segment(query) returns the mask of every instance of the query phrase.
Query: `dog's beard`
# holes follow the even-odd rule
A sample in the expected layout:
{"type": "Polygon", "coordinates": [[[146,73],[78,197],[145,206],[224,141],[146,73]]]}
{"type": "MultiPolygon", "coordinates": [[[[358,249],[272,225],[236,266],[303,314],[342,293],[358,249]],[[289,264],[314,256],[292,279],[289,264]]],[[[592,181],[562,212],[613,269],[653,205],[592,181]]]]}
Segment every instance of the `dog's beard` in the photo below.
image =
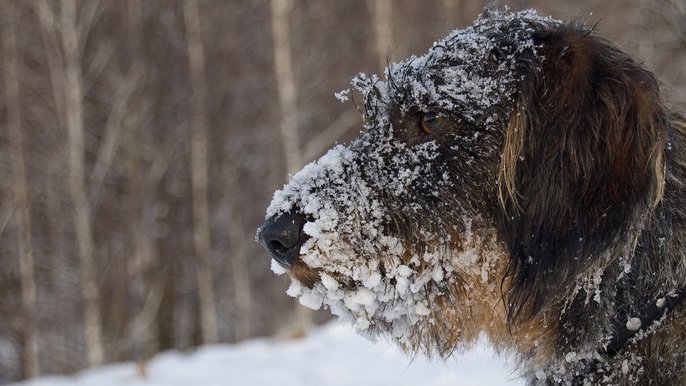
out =
{"type": "Polygon", "coordinates": [[[268,217],[295,210],[308,218],[302,230],[308,237],[300,249],[299,263],[318,274],[319,280],[313,283],[302,283],[294,279],[288,291],[289,295],[298,297],[303,305],[316,309],[325,306],[341,318],[352,321],[358,330],[373,332],[383,330],[391,333],[396,339],[407,339],[407,328],[430,315],[431,303],[453,276],[451,265],[438,250],[446,248],[449,237],[439,238],[428,232],[423,236],[425,245],[433,246],[417,253],[407,250],[402,239],[386,231],[390,221],[388,202],[389,198],[412,204],[406,197],[431,164],[436,154],[436,144],[428,143],[411,148],[393,139],[390,131],[378,130],[367,135],[371,138],[358,140],[349,147],[338,146],[293,176],[289,184],[276,194],[268,210],[268,217]]]}
{"type": "MultiPolygon", "coordinates": [[[[344,320],[352,322],[358,331],[373,336],[383,333],[392,337],[402,345],[408,347],[416,346],[416,336],[423,326],[432,324],[437,315],[445,311],[434,306],[435,301],[463,284],[463,276],[475,277],[485,282],[492,278],[497,254],[485,255],[476,249],[485,244],[495,244],[494,233],[472,232],[473,218],[462,218],[459,226],[449,227],[438,218],[420,220],[433,211],[424,200],[412,201],[408,196],[417,197],[417,192],[410,193],[423,175],[423,168],[436,158],[436,144],[429,143],[410,148],[394,142],[389,133],[382,138],[377,137],[373,149],[354,143],[350,148],[338,146],[291,178],[291,182],[276,194],[268,212],[268,217],[295,210],[309,218],[302,230],[308,237],[300,249],[299,263],[316,274],[317,280],[305,283],[293,278],[287,294],[299,298],[300,303],[315,310],[324,307],[344,320]],[[411,227],[411,238],[400,229],[390,230],[389,224],[395,222],[413,222],[425,223],[411,227]],[[386,151],[389,146],[393,155],[393,169],[389,171],[386,151]],[[407,203],[401,208],[391,207],[388,197],[394,202],[407,203]],[[388,213],[403,213],[403,220],[393,219],[388,213]],[[368,172],[383,167],[385,172],[368,172]]],[[[434,183],[437,190],[449,181],[447,172],[445,179],[434,183]]],[[[274,272],[283,273],[287,271],[275,265],[274,272]]],[[[453,307],[468,306],[453,303],[453,307]]]]}
{"type": "MultiPolygon", "coordinates": [[[[466,282],[478,281],[485,287],[490,287],[493,292],[498,291],[493,279],[500,273],[494,271],[501,256],[494,247],[496,241],[493,232],[471,232],[471,222],[467,221],[468,226],[459,236],[459,243],[446,237],[444,244],[430,247],[420,252],[406,249],[400,240],[390,236],[380,236],[376,241],[384,252],[371,256],[359,255],[349,244],[342,242],[336,233],[317,234],[317,238],[311,237],[301,248],[301,261],[310,268],[318,272],[319,280],[308,286],[293,278],[287,293],[291,296],[299,298],[300,303],[313,309],[326,308],[343,320],[352,323],[358,331],[368,336],[388,335],[405,347],[416,347],[417,335],[421,335],[421,331],[434,323],[435,318],[447,312],[435,305],[436,300],[450,293],[471,291],[466,282]],[[492,252],[484,254],[484,249],[492,252]]],[[[450,303],[450,307],[467,309],[472,306],[466,302],[476,300],[469,296],[463,298],[463,302],[450,303]]],[[[277,269],[277,273],[284,273],[284,269],[277,269]]]]}

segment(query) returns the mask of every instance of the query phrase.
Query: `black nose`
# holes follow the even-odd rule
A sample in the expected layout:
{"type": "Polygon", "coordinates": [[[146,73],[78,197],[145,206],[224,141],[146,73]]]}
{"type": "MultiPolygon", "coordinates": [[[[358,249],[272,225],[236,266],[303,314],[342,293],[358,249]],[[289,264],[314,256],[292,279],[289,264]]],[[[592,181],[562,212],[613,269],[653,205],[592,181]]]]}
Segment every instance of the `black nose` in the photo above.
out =
{"type": "Polygon", "coordinates": [[[307,238],[302,230],[305,222],[304,215],[287,213],[267,219],[258,232],[257,238],[262,245],[280,265],[287,268],[293,265],[299,254],[300,247],[307,238]]]}

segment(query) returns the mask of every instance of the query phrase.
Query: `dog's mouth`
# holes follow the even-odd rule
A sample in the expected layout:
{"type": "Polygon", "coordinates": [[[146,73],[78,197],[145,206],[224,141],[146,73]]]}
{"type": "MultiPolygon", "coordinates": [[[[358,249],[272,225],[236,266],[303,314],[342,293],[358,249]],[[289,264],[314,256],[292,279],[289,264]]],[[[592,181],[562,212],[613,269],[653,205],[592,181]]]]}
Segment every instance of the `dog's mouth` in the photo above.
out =
{"type": "Polygon", "coordinates": [[[285,269],[285,272],[293,279],[297,281],[310,290],[318,283],[331,286],[334,283],[339,288],[345,292],[353,291],[362,284],[353,280],[350,278],[336,272],[327,272],[321,269],[314,269],[299,261],[291,267],[285,269]],[[325,284],[323,283],[329,281],[325,284]]]}
{"type": "MultiPolygon", "coordinates": [[[[285,266],[280,262],[275,259],[273,260],[272,271],[279,275],[285,273],[292,279],[298,282],[305,288],[312,290],[316,284],[321,284],[326,288],[336,287],[345,293],[353,292],[365,285],[362,281],[354,279],[339,272],[331,271],[320,268],[314,268],[309,266],[303,262],[299,253],[294,258],[295,263],[285,266]]],[[[385,279],[385,269],[382,268],[379,273],[380,280],[385,279]]]]}
{"type": "MultiPolygon", "coordinates": [[[[272,258],[272,270],[277,274],[286,273],[302,287],[312,291],[317,283],[328,289],[333,288],[344,293],[354,292],[365,285],[369,286],[369,280],[364,281],[365,273],[356,270],[367,262],[363,252],[352,246],[348,236],[342,234],[336,230],[322,229],[321,222],[296,212],[289,212],[268,218],[264,225],[257,232],[256,239],[269,253],[272,258]]],[[[383,280],[386,271],[385,267],[376,265],[379,270],[375,275],[376,282],[383,280]]]]}

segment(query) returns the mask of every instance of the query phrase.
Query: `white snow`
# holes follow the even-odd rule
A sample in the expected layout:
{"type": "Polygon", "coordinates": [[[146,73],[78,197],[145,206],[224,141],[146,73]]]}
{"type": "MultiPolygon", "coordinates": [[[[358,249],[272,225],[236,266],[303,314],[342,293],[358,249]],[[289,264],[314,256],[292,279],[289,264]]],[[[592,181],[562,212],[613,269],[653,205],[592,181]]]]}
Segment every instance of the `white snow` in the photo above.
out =
{"type": "Polygon", "coordinates": [[[511,374],[503,359],[496,358],[491,350],[481,343],[464,355],[449,359],[445,362],[418,357],[413,360],[388,343],[373,343],[355,334],[350,326],[339,323],[331,323],[314,331],[304,340],[277,342],[261,339],[234,345],[214,345],[201,347],[193,353],[170,352],[161,354],[151,360],[146,367],[147,377],[141,377],[136,365],[132,363],[113,365],[87,370],[70,377],[45,377],[14,385],[31,386],[269,386],[365,386],[370,385],[417,386],[488,386],[525,385],[511,374]]]}
{"type": "Polygon", "coordinates": [[[663,308],[665,304],[665,298],[660,298],[656,300],[656,306],[659,308],[663,308]]]}
{"type": "Polygon", "coordinates": [[[641,327],[641,323],[642,325],[641,319],[636,317],[632,317],[630,318],[629,318],[626,324],[626,328],[630,331],[638,331],[641,327]]]}
{"type": "Polygon", "coordinates": [[[282,275],[282,274],[286,273],[286,269],[284,268],[274,260],[272,258],[271,263],[271,271],[278,275],[282,275]]]}

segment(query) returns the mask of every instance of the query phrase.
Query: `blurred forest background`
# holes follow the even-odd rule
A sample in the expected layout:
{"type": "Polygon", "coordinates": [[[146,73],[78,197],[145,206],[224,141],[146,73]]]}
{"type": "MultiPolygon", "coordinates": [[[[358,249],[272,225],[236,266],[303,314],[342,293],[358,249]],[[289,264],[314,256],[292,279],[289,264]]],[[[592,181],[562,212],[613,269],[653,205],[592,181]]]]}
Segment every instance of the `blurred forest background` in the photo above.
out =
{"type": "MultiPolygon", "coordinates": [[[[361,122],[353,104],[337,102],[332,93],[348,87],[349,78],[359,72],[378,73],[389,58],[395,60],[426,51],[431,42],[472,21],[485,6],[482,0],[302,0],[0,0],[0,383],[43,374],[69,373],[78,369],[107,362],[135,360],[141,364],[161,349],[187,349],[206,343],[238,341],[257,336],[295,336],[327,315],[310,314],[284,294],[287,283],[272,273],[268,256],[253,239],[273,191],[286,182],[287,175],[321,154],[336,141],[345,142],[357,133],[361,122]]],[[[506,3],[516,9],[532,7],[558,18],[583,20],[643,62],[656,73],[674,106],[683,111],[686,101],[686,0],[516,0],[506,3]]]]}

